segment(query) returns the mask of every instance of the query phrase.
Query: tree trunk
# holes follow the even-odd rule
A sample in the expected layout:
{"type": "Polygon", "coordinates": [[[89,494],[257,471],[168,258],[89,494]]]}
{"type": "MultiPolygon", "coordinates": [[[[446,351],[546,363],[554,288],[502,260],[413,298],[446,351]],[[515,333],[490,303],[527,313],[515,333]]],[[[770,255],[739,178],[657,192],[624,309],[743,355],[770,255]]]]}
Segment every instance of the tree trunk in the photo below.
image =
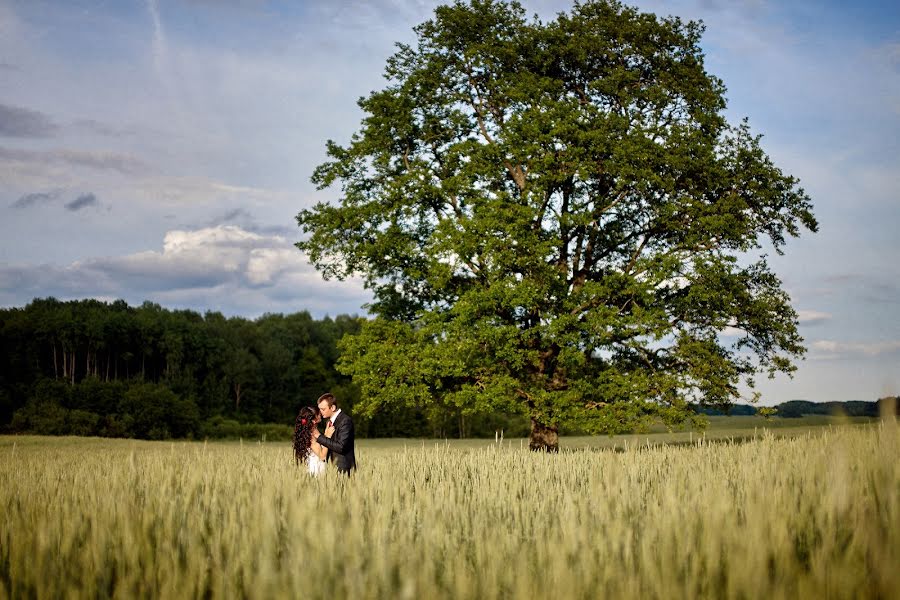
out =
{"type": "Polygon", "coordinates": [[[531,421],[531,430],[529,440],[529,449],[533,451],[558,452],[559,448],[559,441],[558,428],[555,426],[547,426],[532,418],[531,421]]]}

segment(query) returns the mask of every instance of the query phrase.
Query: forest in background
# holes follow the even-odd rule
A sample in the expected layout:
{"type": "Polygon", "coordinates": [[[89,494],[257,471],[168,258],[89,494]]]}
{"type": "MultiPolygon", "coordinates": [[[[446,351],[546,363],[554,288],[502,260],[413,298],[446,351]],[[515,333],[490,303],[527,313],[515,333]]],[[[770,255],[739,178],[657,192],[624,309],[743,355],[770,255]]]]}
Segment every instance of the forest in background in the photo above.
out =
{"type": "MultiPolygon", "coordinates": [[[[315,319],[306,311],[289,314],[266,314],[254,320],[186,310],[170,310],[148,301],[136,308],[121,300],[110,303],[96,300],[61,301],[51,298],[35,300],[23,308],[0,309],[0,432],[165,439],[172,438],[285,438],[300,407],[313,404],[324,391],[331,391],[354,418],[360,437],[493,437],[501,429],[509,437],[527,437],[529,424],[522,415],[465,414],[458,407],[441,405],[388,410],[369,416],[354,413],[353,406],[359,399],[359,388],[334,368],[339,356],[338,342],[345,334],[359,331],[363,318],[344,315],[315,319]]],[[[850,416],[878,416],[878,402],[817,403],[791,400],[776,407],[779,417],[841,413],[850,416]]],[[[757,414],[754,406],[735,405],[729,414],[757,414]]],[[[713,409],[697,407],[698,413],[723,414],[713,409]]],[[[579,434],[578,429],[563,430],[563,434],[579,434]]]]}
{"type": "MultiPolygon", "coordinates": [[[[362,318],[345,315],[315,319],[306,311],[289,314],[266,314],[254,320],[186,310],[169,310],[149,301],[135,308],[121,299],[111,303],[91,299],[70,301],[36,299],[23,308],[0,309],[0,431],[158,439],[179,438],[285,436],[301,406],[312,405],[321,394],[330,390],[351,415],[360,391],[335,369],[339,341],[345,334],[358,332],[362,318]]],[[[431,407],[424,409],[393,410],[368,417],[354,415],[359,436],[462,437],[493,434],[496,429],[527,430],[527,422],[521,417],[464,415],[457,407],[431,407]]]]}

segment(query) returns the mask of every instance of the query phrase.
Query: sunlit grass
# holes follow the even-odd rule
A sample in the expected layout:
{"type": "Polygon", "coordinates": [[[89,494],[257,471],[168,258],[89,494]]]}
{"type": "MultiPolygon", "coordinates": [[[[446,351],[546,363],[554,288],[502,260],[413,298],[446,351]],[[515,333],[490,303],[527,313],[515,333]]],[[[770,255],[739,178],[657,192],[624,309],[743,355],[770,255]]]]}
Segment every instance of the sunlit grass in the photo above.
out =
{"type": "Polygon", "coordinates": [[[900,474],[895,422],[866,426],[832,426],[781,436],[759,429],[742,442],[698,440],[683,445],[633,444],[603,448],[609,439],[566,440],[560,455],[538,455],[521,448],[519,440],[446,442],[411,440],[360,440],[360,470],[351,481],[332,475],[313,480],[295,466],[285,443],[148,442],[72,438],[0,437],[0,597],[101,597],[402,598],[700,598],[891,597],[900,587],[900,474]]]}
{"type": "MultiPolygon", "coordinates": [[[[821,427],[848,426],[873,426],[881,421],[868,417],[838,417],[819,415],[811,415],[798,418],[767,418],[760,416],[709,416],[707,426],[703,431],[688,429],[670,432],[660,423],[652,425],[647,432],[609,436],[567,436],[560,439],[561,449],[624,449],[665,444],[691,444],[703,441],[721,441],[740,442],[754,439],[767,433],[777,437],[795,437],[821,431],[821,427]]],[[[456,449],[473,449],[497,446],[501,432],[497,432],[497,437],[486,439],[424,439],[402,438],[365,439],[358,442],[363,448],[389,449],[399,447],[411,447],[428,448],[440,446],[456,449]]],[[[503,445],[512,448],[527,448],[528,440],[524,438],[503,438],[503,445]]]]}

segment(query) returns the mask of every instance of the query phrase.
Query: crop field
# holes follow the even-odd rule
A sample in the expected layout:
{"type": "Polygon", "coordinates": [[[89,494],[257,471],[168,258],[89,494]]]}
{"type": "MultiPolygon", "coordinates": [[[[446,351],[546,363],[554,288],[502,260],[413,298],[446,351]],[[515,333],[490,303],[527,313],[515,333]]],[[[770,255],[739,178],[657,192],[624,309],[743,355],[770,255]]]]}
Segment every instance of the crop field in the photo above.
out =
{"type": "Polygon", "coordinates": [[[900,444],[895,420],[867,424],[777,429],[712,427],[705,438],[650,436],[564,439],[559,455],[538,455],[523,449],[519,440],[464,442],[360,441],[360,469],[350,481],[331,473],[314,480],[294,465],[288,443],[148,442],[86,438],[0,437],[0,598],[150,598],[845,598],[891,598],[900,587],[900,444]]]}

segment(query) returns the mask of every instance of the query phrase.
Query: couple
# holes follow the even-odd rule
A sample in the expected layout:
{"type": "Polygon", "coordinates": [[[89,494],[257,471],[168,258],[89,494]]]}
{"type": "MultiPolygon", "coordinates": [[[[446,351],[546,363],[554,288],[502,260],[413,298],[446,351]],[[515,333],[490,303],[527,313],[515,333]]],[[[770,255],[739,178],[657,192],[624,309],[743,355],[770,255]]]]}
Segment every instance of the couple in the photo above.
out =
{"type": "Polygon", "coordinates": [[[339,473],[348,475],[356,468],[355,453],[355,433],[352,419],[338,407],[335,397],[329,393],[325,393],[317,400],[317,408],[309,407],[302,407],[295,422],[293,442],[295,459],[298,464],[302,461],[307,465],[308,472],[317,476],[325,472],[327,459],[334,462],[339,473]],[[319,433],[318,424],[322,418],[328,419],[324,435],[319,433]]]}

